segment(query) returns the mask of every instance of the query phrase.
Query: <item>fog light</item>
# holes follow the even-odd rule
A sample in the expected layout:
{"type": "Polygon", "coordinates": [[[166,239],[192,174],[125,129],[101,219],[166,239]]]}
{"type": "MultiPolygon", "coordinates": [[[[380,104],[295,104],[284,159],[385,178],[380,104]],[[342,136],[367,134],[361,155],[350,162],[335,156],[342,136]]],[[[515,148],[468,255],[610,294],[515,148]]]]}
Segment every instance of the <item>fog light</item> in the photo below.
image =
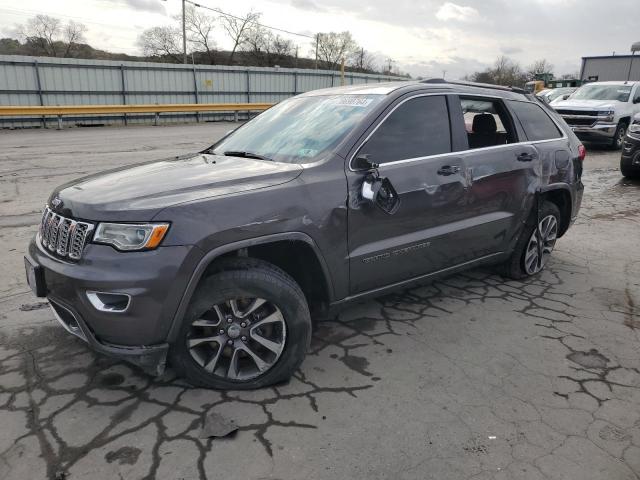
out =
{"type": "Polygon", "coordinates": [[[128,308],[131,300],[131,296],[127,294],[91,291],[86,292],[87,297],[93,306],[99,311],[120,313],[126,311],[128,308]]]}

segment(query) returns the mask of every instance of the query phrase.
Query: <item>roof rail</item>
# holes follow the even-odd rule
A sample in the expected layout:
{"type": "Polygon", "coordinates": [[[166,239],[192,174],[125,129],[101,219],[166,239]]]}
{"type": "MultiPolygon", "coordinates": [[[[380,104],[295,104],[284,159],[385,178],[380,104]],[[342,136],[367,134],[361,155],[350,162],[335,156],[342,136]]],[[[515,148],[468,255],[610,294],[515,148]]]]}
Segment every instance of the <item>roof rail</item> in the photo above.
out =
{"type": "Polygon", "coordinates": [[[430,79],[426,79],[421,81],[421,83],[436,84],[445,83],[455,85],[469,86],[510,91],[517,93],[526,93],[526,91],[520,87],[506,86],[490,84],[473,82],[457,80],[447,80],[440,78],[432,78],[430,79]]]}

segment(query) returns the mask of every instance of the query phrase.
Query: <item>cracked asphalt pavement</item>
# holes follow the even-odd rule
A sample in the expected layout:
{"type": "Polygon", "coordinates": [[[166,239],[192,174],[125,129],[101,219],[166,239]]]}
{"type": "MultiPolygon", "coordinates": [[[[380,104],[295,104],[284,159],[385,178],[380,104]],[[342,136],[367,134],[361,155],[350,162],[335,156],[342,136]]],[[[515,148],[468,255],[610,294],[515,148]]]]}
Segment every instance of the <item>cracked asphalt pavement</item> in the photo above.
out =
{"type": "Polygon", "coordinates": [[[618,170],[619,153],[590,148],[585,164],[585,196],[579,220],[559,243],[547,269],[539,277],[522,282],[505,280],[484,268],[360,304],[317,326],[307,360],[288,384],[249,392],[222,392],[193,388],[169,372],[160,378],[151,378],[134,367],[95,354],[57,325],[47,305],[32,295],[25,283],[22,256],[49,192],[56,185],[83,174],[202,148],[231,128],[228,123],[158,127],[96,128],[38,131],[0,131],[0,239],[3,245],[0,290],[0,479],[326,479],[514,479],[611,480],[640,478],[640,183],[622,179],[618,170]],[[222,439],[199,438],[203,421],[212,412],[238,425],[236,434],[222,439]]]}

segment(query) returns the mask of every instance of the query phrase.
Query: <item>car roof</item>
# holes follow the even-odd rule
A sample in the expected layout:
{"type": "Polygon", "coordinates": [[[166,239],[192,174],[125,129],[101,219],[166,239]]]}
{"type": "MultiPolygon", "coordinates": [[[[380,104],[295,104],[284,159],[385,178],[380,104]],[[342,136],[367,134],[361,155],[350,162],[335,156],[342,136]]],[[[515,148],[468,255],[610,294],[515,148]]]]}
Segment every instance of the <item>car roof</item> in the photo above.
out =
{"type": "Polygon", "coordinates": [[[502,86],[462,81],[449,81],[442,79],[430,79],[426,80],[395,81],[352,85],[326,88],[311,91],[300,94],[300,97],[346,95],[390,95],[394,93],[401,94],[416,90],[432,89],[442,91],[452,91],[463,94],[469,94],[478,93],[493,96],[498,96],[506,98],[523,99],[525,93],[523,89],[502,86]]]}
{"type": "Polygon", "coordinates": [[[391,82],[387,82],[364,84],[351,85],[327,88],[315,90],[303,93],[299,96],[314,96],[349,95],[387,95],[398,89],[411,85],[415,85],[416,81],[393,81],[391,82]]]}
{"type": "Polygon", "coordinates": [[[590,82],[583,84],[586,85],[634,85],[640,83],[640,82],[636,81],[604,81],[600,82],[590,82]]]}

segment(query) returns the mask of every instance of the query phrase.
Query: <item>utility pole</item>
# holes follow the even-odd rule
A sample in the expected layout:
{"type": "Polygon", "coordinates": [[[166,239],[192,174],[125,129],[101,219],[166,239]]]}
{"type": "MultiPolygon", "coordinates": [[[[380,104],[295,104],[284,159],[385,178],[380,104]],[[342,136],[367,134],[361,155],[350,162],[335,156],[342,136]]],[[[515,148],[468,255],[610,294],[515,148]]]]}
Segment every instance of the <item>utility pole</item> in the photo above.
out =
{"type": "Polygon", "coordinates": [[[182,0],[182,26],[183,48],[183,63],[187,65],[187,58],[186,37],[186,20],[185,16],[186,6],[186,0],[182,0]]]}
{"type": "Polygon", "coordinates": [[[635,52],[640,51],[640,42],[635,42],[631,47],[631,53],[632,53],[627,77],[627,81],[629,81],[632,72],[632,68],[635,52]]]}
{"type": "Polygon", "coordinates": [[[317,71],[318,67],[318,47],[319,43],[320,33],[317,33],[316,36],[315,56],[315,67],[314,67],[317,71]]]}

